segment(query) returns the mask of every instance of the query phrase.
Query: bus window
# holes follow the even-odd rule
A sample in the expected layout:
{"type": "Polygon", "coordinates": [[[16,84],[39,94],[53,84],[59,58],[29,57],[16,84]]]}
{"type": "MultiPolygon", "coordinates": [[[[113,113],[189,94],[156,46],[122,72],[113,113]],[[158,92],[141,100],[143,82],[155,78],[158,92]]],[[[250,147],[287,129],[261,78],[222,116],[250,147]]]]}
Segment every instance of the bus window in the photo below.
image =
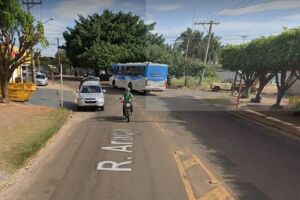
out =
{"type": "Polygon", "coordinates": [[[118,67],[113,67],[112,72],[112,74],[116,75],[117,73],[118,75],[118,67]]]}
{"type": "Polygon", "coordinates": [[[138,67],[138,75],[146,76],[145,75],[145,66],[142,66],[138,67]]]}

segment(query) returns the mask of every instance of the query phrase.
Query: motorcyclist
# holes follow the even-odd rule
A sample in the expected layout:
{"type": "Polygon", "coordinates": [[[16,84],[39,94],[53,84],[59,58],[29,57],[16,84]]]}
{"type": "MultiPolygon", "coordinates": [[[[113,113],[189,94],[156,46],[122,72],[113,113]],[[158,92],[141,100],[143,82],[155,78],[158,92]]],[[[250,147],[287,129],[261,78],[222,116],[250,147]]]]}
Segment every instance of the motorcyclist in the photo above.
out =
{"type": "Polygon", "coordinates": [[[122,98],[123,102],[123,113],[125,116],[125,106],[128,102],[131,106],[130,109],[132,115],[133,113],[133,106],[132,102],[133,100],[133,96],[131,92],[130,93],[130,88],[126,88],[125,91],[125,92],[122,98]]]}

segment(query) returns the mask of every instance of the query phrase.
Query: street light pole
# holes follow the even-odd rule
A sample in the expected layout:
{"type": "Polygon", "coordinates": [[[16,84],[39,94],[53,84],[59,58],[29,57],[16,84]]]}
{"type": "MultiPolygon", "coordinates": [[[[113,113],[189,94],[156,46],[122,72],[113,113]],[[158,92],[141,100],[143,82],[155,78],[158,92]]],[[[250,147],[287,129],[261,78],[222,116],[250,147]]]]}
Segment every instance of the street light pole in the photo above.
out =
{"type": "Polygon", "coordinates": [[[60,83],[61,89],[60,102],[61,100],[60,105],[62,109],[63,107],[63,73],[62,66],[60,58],[59,49],[59,38],[57,38],[57,49],[58,61],[60,69],[60,83]]]}

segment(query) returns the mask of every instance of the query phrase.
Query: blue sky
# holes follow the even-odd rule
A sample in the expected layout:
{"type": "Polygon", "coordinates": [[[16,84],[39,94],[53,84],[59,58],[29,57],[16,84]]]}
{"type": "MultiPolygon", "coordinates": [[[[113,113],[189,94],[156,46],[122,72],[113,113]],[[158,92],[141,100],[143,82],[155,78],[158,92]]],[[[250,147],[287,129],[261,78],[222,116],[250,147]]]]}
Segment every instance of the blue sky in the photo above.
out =
{"type": "MultiPolygon", "coordinates": [[[[60,38],[63,44],[62,32],[65,31],[67,26],[72,27],[78,14],[86,15],[95,13],[96,12],[100,13],[105,9],[110,9],[114,11],[122,11],[127,12],[131,11],[140,16],[148,23],[157,22],[155,32],[159,33],[164,35],[168,43],[172,43],[181,32],[190,27],[206,32],[203,26],[194,26],[192,22],[214,20],[221,23],[213,28],[214,33],[221,37],[222,44],[235,44],[250,40],[257,37],[277,34],[282,31],[283,27],[291,28],[300,26],[300,0],[205,0],[43,0],[43,6],[35,5],[31,10],[35,17],[40,20],[44,21],[50,18],[54,18],[54,20],[50,21],[45,24],[45,31],[50,44],[56,44],[56,37],[60,38]],[[241,35],[248,36],[243,40],[241,35]]],[[[55,45],[50,45],[47,49],[42,49],[42,54],[48,56],[53,56],[56,51],[55,45]]]]}

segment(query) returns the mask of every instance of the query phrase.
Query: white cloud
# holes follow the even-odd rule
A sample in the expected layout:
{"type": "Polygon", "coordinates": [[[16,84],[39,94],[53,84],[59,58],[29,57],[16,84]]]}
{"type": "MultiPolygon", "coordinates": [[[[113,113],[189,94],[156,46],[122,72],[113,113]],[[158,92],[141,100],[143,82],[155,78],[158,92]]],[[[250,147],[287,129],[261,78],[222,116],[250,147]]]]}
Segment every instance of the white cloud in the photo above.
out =
{"type": "Polygon", "coordinates": [[[154,5],[150,7],[151,10],[156,11],[162,12],[165,11],[172,11],[177,10],[183,7],[182,6],[181,4],[156,4],[158,5],[154,5]]]}
{"type": "Polygon", "coordinates": [[[295,14],[297,15],[292,15],[284,17],[284,19],[295,20],[300,20],[300,14],[295,14]]]}
{"type": "Polygon", "coordinates": [[[107,8],[112,6],[115,2],[115,0],[65,0],[59,3],[58,3],[56,7],[53,11],[54,17],[59,16],[60,18],[67,19],[73,19],[77,18],[78,14],[81,14],[85,16],[96,12],[100,9],[103,8],[107,8]]]}
{"type": "Polygon", "coordinates": [[[222,38],[221,40],[223,44],[225,44],[229,43],[234,44],[243,42],[241,35],[247,35],[248,37],[248,41],[258,37],[264,36],[275,35],[282,32],[284,26],[290,28],[292,28],[296,26],[296,25],[292,23],[288,23],[285,21],[277,21],[273,20],[275,21],[270,21],[267,23],[263,21],[259,22],[236,21],[225,22],[215,27],[214,30],[215,34],[221,36],[222,38]]]}
{"type": "Polygon", "coordinates": [[[299,8],[300,6],[300,1],[298,0],[279,0],[275,1],[271,1],[271,2],[257,4],[252,6],[248,6],[240,8],[234,9],[226,9],[216,13],[218,15],[227,15],[231,16],[234,15],[236,16],[241,15],[254,13],[266,11],[277,10],[283,10],[299,8]]]}
{"type": "Polygon", "coordinates": [[[162,27],[158,26],[153,32],[154,33],[162,34],[165,38],[167,43],[173,43],[177,37],[179,37],[181,33],[185,31],[187,29],[188,25],[184,25],[180,26],[172,26],[162,27]]]}

